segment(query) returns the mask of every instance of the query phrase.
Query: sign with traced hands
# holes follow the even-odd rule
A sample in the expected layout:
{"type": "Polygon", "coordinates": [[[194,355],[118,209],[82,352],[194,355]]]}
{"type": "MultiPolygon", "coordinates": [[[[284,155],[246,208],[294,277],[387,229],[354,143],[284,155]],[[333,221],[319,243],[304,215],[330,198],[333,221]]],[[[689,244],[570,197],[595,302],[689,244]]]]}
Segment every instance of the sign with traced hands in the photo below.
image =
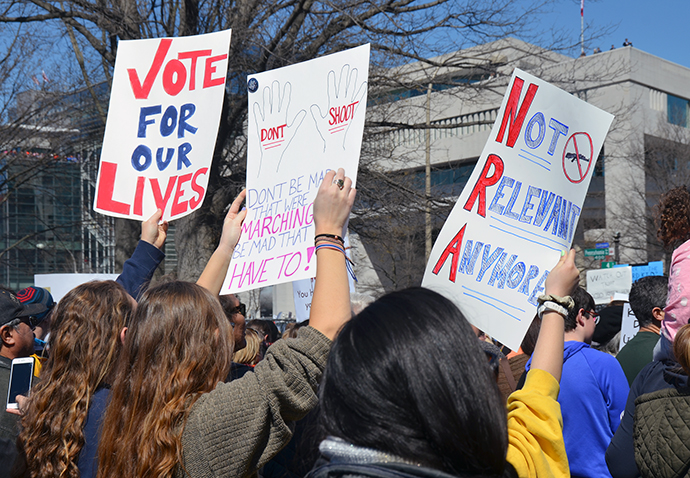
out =
{"type": "Polygon", "coordinates": [[[247,216],[221,293],[231,293],[314,277],[316,272],[314,250],[313,202],[324,175],[331,169],[344,168],[347,176],[356,181],[366,109],[369,59],[369,44],[302,63],[254,75],[248,79],[248,105],[247,216]]]}

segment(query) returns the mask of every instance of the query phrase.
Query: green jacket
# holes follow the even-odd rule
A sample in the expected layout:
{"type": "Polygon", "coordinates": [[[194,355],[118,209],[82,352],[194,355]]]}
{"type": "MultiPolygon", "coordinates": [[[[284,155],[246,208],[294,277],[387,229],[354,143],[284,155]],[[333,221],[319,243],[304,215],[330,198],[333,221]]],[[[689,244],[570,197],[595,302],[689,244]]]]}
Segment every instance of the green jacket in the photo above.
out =
{"type": "MultiPolygon", "coordinates": [[[[197,478],[215,477],[240,478],[253,475],[283,447],[288,443],[293,434],[287,422],[302,419],[318,402],[316,390],[324,369],[330,349],[331,341],[312,327],[303,327],[295,339],[282,339],[274,343],[268,350],[264,359],[255,367],[254,372],[228,383],[220,383],[212,392],[205,394],[192,406],[182,437],[184,467],[190,476],[197,478]]],[[[180,466],[176,476],[187,476],[180,466]]]]}
{"type": "Polygon", "coordinates": [[[659,478],[686,477],[690,468],[690,391],[679,392],[676,388],[669,388],[639,396],[635,401],[634,430],[633,436],[634,440],[635,460],[642,477],[659,478]]]}

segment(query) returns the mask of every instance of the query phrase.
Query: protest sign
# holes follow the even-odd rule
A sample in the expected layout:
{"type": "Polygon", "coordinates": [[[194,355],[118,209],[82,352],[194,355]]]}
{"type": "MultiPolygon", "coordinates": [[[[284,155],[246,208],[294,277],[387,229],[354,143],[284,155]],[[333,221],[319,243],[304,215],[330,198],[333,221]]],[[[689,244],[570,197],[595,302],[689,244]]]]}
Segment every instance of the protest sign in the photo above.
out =
{"type": "Polygon", "coordinates": [[[94,201],[94,210],[109,216],[143,220],[153,215],[158,208],[163,209],[163,219],[172,220],[186,216],[200,207],[204,200],[224,96],[230,38],[230,30],[210,34],[177,38],[120,41],[113,77],[112,89],[94,201]]]}
{"type": "Polygon", "coordinates": [[[632,284],[632,266],[625,267],[617,267],[606,269],[593,270],[587,271],[586,277],[587,283],[587,291],[593,297],[596,304],[604,304],[608,303],[612,300],[615,293],[629,294],[632,284]]]}
{"type": "Polygon", "coordinates": [[[292,282],[293,289],[295,310],[296,312],[296,321],[299,323],[303,322],[309,319],[311,305],[314,289],[314,279],[304,279],[292,282]]]}
{"type": "MultiPolygon", "coordinates": [[[[632,265],[632,283],[636,282],[639,278],[650,276],[663,276],[664,274],[662,261],[653,261],[645,264],[632,265]]],[[[621,265],[615,265],[614,268],[625,267],[630,264],[625,264],[621,265]]]]}
{"type": "Polygon", "coordinates": [[[436,241],[428,262],[422,285],[434,289],[456,302],[470,322],[512,349],[516,351],[536,312],[538,296],[543,293],[547,273],[558,261],[561,251],[569,249],[597,158],[613,116],[523,71],[515,70],[488,140],[467,185],[459,197],[436,241]]]}
{"type": "Polygon", "coordinates": [[[249,102],[246,219],[221,293],[237,292],[315,276],[313,202],[322,179],[329,170],[341,167],[355,182],[357,172],[366,107],[369,57],[369,44],[360,47],[306,62],[251,76],[248,80],[249,102]]]}
{"type": "Polygon", "coordinates": [[[77,286],[93,280],[116,280],[119,274],[101,274],[79,273],[70,273],[68,274],[34,274],[34,285],[49,290],[55,301],[57,302],[72,289],[77,286]]]}
{"type": "Polygon", "coordinates": [[[639,331],[639,323],[634,313],[630,307],[630,303],[625,303],[623,307],[623,312],[621,324],[621,333],[619,346],[619,350],[623,348],[639,331]]]}

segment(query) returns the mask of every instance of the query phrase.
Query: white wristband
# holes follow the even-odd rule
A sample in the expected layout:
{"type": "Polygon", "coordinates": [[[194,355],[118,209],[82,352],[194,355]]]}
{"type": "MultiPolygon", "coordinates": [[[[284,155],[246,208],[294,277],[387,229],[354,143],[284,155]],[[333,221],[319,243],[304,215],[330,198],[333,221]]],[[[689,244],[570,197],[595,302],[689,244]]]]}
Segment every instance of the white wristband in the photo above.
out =
{"type": "Polygon", "coordinates": [[[554,302],[550,301],[546,301],[538,308],[537,313],[540,319],[541,319],[544,312],[549,311],[555,312],[562,316],[566,318],[568,314],[568,310],[564,307],[554,302]]]}

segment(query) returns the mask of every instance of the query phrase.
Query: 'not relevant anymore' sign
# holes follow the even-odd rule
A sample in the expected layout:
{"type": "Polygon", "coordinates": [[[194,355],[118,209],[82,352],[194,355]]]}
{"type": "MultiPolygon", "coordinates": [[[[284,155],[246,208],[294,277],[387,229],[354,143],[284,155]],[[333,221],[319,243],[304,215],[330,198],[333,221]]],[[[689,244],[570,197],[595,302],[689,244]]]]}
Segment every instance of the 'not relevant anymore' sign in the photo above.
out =
{"type": "Polygon", "coordinates": [[[472,174],[437,239],[428,262],[422,285],[436,290],[456,302],[470,322],[514,350],[518,348],[536,312],[537,298],[544,290],[544,284],[550,269],[557,263],[561,252],[570,248],[597,157],[612,121],[613,116],[523,71],[515,70],[487,143],[472,174]]]}

